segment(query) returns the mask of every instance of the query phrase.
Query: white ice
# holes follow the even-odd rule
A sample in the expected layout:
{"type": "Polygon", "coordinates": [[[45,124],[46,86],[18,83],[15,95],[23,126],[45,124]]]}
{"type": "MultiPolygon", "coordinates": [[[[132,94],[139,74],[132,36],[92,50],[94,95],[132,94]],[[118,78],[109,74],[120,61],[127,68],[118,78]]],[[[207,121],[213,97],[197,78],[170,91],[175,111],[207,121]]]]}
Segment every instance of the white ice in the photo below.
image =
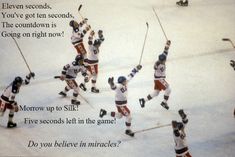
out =
{"type": "MultiPolygon", "coordinates": [[[[186,129],[188,146],[193,157],[201,156],[212,157],[235,157],[235,119],[233,115],[235,104],[235,72],[229,64],[230,59],[235,59],[235,50],[230,43],[220,40],[224,37],[231,38],[235,43],[235,0],[199,0],[189,1],[189,7],[180,7],[175,5],[175,0],[162,1],[152,0],[85,0],[81,1],[69,0],[65,1],[61,0],[51,1],[47,0],[37,1],[16,0],[12,1],[4,1],[12,4],[49,3],[53,10],[37,11],[43,13],[64,13],[71,12],[77,20],[80,19],[77,10],[79,4],[84,4],[81,12],[83,16],[88,18],[89,24],[96,30],[100,29],[104,31],[105,41],[101,47],[100,54],[99,74],[97,85],[102,93],[96,94],[81,91],[81,95],[88,100],[89,105],[82,99],[79,111],[71,112],[31,112],[21,111],[15,114],[14,120],[18,123],[17,129],[6,129],[8,112],[0,120],[0,156],[37,156],[100,157],[143,157],[167,157],[174,156],[174,144],[171,126],[136,134],[134,138],[128,137],[124,134],[125,126],[125,119],[116,120],[116,124],[103,125],[73,124],[69,125],[48,125],[24,124],[24,118],[39,119],[77,118],[84,119],[89,118],[98,120],[99,108],[104,108],[109,111],[116,110],[114,102],[114,94],[110,89],[107,82],[108,77],[114,76],[116,81],[118,76],[128,74],[134,66],[138,64],[146,28],[145,22],[149,22],[149,30],[142,61],[143,68],[129,84],[129,89],[128,105],[132,114],[132,127],[133,131],[153,127],[159,124],[167,124],[173,120],[180,120],[177,111],[182,108],[188,113],[189,123],[186,129]],[[167,36],[172,42],[167,63],[167,80],[171,87],[172,91],[169,101],[170,110],[167,111],[159,105],[163,98],[163,93],[147,103],[145,108],[141,108],[138,102],[139,98],[147,96],[153,89],[153,65],[162,51],[166,40],[153,12],[152,7],[156,9],[167,36]],[[116,143],[119,147],[109,148],[29,148],[28,144],[30,140],[37,142],[54,142],[55,140],[73,142],[106,142],[110,141],[116,143]]],[[[60,74],[62,67],[73,60],[76,54],[75,50],[70,42],[71,29],[68,24],[71,19],[42,19],[37,22],[56,22],[57,27],[49,29],[30,29],[29,32],[40,31],[64,32],[64,38],[21,38],[17,40],[32,70],[37,74],[29,86],[22,87],[16,99],[20,105],[33,106],[63,106],[70,103],[70,98],[61,99],[58,92],[64,88],[65,83],[58,80],[54,80],[53,76],[60,74]]],[[[0,83],[1,92],[17,76],[25,76],[28,71],[12,39],[0,37],[0,83]]],[[[5,28],[0,31],[15,31],[20,32],[26,30],[5,28]]],[[[13,10],[17,12],[29,13],[29,10],[13,10]]],[[[9,22],[19,22],[22,20],[8,19],[9,22]]],[[[6,20],[0,14],[1,22],[6,20]]],[[[1,12],[10,11],[1,9],[1,12]]],[[[80,75],[77,81],[81,81],[80,75]]],[[[32,19],[28,22],[36,20],[32,19]]]]}

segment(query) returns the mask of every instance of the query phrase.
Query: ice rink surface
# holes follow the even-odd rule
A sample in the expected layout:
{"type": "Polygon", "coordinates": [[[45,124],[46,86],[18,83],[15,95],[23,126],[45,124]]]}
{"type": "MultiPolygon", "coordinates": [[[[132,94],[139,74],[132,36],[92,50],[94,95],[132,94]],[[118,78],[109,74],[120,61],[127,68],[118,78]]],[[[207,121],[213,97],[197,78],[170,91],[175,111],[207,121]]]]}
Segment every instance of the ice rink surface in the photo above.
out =
{"type": "MultiPolygon", "coordinates": [[[[159,124],[169,124],[173,119],[179,121],[178,110],[182,108],[188,113],[189,123],[186,129],[188,146],[193,157],[205,156],[210,157],[235,157],[235,119],[233,115],[235,104],[235,72],[229,64],[230,60],[235,58],[235,50],[229,42],[222,42],[222,38],[227,37],[235,41],[235,0],[199,0],[189,1],[189,7],[177,7],[174,0],[163,1],[151,0],[85,0],[81,1],[69,0],[65,1],[61,0],[48,1],[42,0],[40,3],[48,3],[53,8],[49,10],[40,10],[36,12],[65,13],[69,12],[73,14],[76,20],[80,19],[77,10],[79,4],[83,4],[82,13],[94,30],[103,29],[105,40],[100,49],[99,75],[97,85],[101,92],[97,94],[81,91],[81,95],[88,100],[89,105],[82,99],[78,112],[27,112],[23,111],[16,113],[14,119],[19,126],[14,129],[5,129],[8,112],[0,120],[0,157],[13,156],[36,157],[40,156],[57,157],[61,156],[72,157],[143,157],[174,157],[174,144],[171,126],[136,134],[134,138],[128,137],[124,134],[125,126],[125,119],[117,120],[115,125],[35,125],[24,124],[24,118],[39,119],[53,119],[77,117],[81,119],[89,118],[94,119],[99,119],[98,115],[101,107],[110,111],[116,109],[114,102],[114,92],[108,87],[107,78],[114,75],[115,81],[119,75],[127,75],[138,64],[146,28],[145,22],[149,22],[149,30],[142,61],[143,68],[129,84],[128,105],[132,114],[132,127],[133,131],[153,127],[159,124]],[[153,66],[158,56],[163,50],[165,42],[165,38],[153,12],[153,6],[157,12],[168,37],[172,42],[167,63],[167,81],[171,87],[172,91],[169,101],[170,110],[167,111],[159,105],[163,99],[163,93],[147,103],[145,108],[140,107],[138,99],[146,96],[153,91],[153,66]],[[56,140],[72,142],[78,141],[89,142],[116,142],[119,147],[111,148],[29,148],[28,144],[30,140],[37,142],[52,142],[56,140]]],[[[64,38],[21,38],[17,40],[31,68],[37,75],[30,85],[22,88],[16,99],[20,105],[35,106],[63,106],[70,103],[70,98],[61,99],[58,93],[64,88],[65,83],[58,80],[54,80],[53,76],[60,74],[63,66],[73,60],[77,53],[70,42],[71,29],[68,24],[71,19],[41,19],[42,22],[56,22],[57,27],[50,30],[64,33],[64,38]]],[[[24,77],[28,72],[26,67],[12,39],[0,37],[0,82],[1,91],[18,75],[24,77]]],[[[29,4],[27,0],[16,1],[11,4],[29,4]]],[[[27,31],[50,31],[46,29],[31,29],[27,31]]],[[[6,31],[24,31],[21,29],[10,30],[10,28],[6,31]]],[[[24,9],[15,11],[25,13],[24,9]]],[[[81,82],[81,75],[76,81],[81,82]]],[[[8,19],[16,22],[21,20],[8,19]]],[[[30,3],[39,3],[31,0],[30,3]]],[[[1,22],[6,20],[1,17],[1,22]]]]}

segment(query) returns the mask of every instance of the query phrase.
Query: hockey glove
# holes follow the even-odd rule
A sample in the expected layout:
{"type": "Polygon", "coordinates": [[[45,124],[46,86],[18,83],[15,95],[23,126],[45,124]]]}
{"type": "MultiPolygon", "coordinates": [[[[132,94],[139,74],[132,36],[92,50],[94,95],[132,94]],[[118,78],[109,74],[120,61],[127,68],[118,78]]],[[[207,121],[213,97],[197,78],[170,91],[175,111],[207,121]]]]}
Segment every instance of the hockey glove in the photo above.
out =
{"type": "Polygon", "coordinates": [[[87,74],[85,71],[83,74],[82,72],[82,76],[85,76],[83,77],[87,76],[87,74]]]}
{"type": "Polygon", "coordinates": [[[85,77],[84,80],[84,82],[87,82],[85,83],[89,82],[89,78],[87,77],[85,77]]]}
{"type": "Polygon", "coordinates": [[[166,45],[169,46],[171,45],[171,40],[167,40],[166,45]]]}
{"type": "Polygon", "coordinates": [[[60,78],[61,81],[64,81],[65,80],[65,76],[63,75],[61,75],[60,78]]]}
{"type": "Polygon", "coordinates": [[[86,23],[87,23],[88,19],[89,18],[84,18],[83,22],[86,23]]]}
{"type": "Polygon", "coordinates": [[[234,69],[235,71],[235,61],[234,60],[230,60],[230,64],[234,69]]]}
{"type": "Polygon", "coordinates": [[[87,31],[89,31],[91,28],[91,26],[89,25],[84,29],[87,31]]]}
{"type": "Polygon", "coordinates": [[[142,66],[143,65],[137,65],[136,67],[138,71],[141,70],[142,66]]]}
{"type": "Polygon", "coordinates": [[[114,81],[113,83],[114,79],[113,77],[109,78],[108,77],[108,82],[110,86],[114,86],[114,81]]]}
{"type": "Polygon", "coordinates": [[[94,30],[93,29],[90,33],[90,36],[94,36],[95,34],[94,30]]]}
{"type": "Polygon", "coordinates": [[[101,35],[103,35],[103,31],[101,30],[99,30],[98,33],[99,37],[101,35]]]}
{"type": "Polygon", "coordinates": [[[33,72],[30,73],[31,77],[35,78],[33,77],[35,77],[35,73],[33,72]]]}
{"type": "Polygon", "coordinates": [[[183,109],[181,109],[178,111],[180,116],[181,116],[182,120],[182,121],[184,124],[188,123],[187,115],[184,113],[183,109]]]}

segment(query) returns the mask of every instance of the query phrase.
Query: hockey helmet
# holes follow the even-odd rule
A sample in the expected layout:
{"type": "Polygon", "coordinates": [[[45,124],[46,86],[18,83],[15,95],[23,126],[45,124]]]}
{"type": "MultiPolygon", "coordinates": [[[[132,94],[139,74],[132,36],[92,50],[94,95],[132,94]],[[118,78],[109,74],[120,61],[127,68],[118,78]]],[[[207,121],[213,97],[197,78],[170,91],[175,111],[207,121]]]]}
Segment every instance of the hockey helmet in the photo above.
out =
{"type": "Polygon", "coordinates": [[[165,61],[166,59],[166,55],[162,54],[161,53],[158,57],[159,61],[165,61]]]}
{"type": "Polygon", "coordinates": [[[121,76],[119,77],[118,78],[118,83],[122,83],[121,84],[125,82],[127,80],[126,77],[122,76],[121,76]]]}
{"type": "Polygon", "coordinates": [[[83,63],[83,61],[84,59],[82,55],[78,55],[75,57],[75,61],[77,65],[78,64],[82,65],[83,63]]]}
{"type": "Polygon", "coordinates": [[[93,45],[96,46],[100,46],[101,45],[101,41],[98,39],[95,40],[93,45]]]}
{"type": "Polygon", "coordinates": [[[17,78],[16,76],[13,82],[13,84],[17,85],[16,84],[22,85],[21,84],[23,83],[23,79],[21,77],[17,76],[17,78]]]}

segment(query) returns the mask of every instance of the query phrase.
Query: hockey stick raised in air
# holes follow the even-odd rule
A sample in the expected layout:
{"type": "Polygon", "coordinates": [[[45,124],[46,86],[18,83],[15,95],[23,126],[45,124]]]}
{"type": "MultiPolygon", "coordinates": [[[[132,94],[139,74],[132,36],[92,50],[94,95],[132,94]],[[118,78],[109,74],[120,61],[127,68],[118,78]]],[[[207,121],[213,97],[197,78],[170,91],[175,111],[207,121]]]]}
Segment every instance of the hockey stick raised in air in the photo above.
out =
{"type": "Polygon", "coordinates": [[[133,132],[135,133],[139,133],[144,132],[155,129],[164,127],[171,126],[171,124],[164,124],[162,125],[158,125],[154,127],[149,128],[136,131],[133,132]]]}
{"type": "Polygon", "coordinates": [[[17,42],[13,36],[11,36],[15,43],[24,61],[30,73],[32,73],[32,72],[24,56],[24,55],[21,50],[17,42]]]}
{"type": "Polygon", "coordinates": [[[227,38],[222,38],[222,41],[226,41],[230,42],[233,47],[234,49],[235,47],[235,46],[233,42],[232,43],[231,39],[227,38]]]}
{"type": "Polygon", "coordinates": [[[158,21],[160,25],[166,39],[167,40],[168,40],[167,36],[164,30],[160,20],[153,6],[152,8],[158,21]]]}
{"type": "Polygon", "coordinates": [[[149,26],[147,21],[146,24],[147,27],[146,31],[145,36],[142,49],[140,58],[139,62],[139,66],[141,63],[143,54],[145,46],[146,40],[148,34],[149,26]]]}

